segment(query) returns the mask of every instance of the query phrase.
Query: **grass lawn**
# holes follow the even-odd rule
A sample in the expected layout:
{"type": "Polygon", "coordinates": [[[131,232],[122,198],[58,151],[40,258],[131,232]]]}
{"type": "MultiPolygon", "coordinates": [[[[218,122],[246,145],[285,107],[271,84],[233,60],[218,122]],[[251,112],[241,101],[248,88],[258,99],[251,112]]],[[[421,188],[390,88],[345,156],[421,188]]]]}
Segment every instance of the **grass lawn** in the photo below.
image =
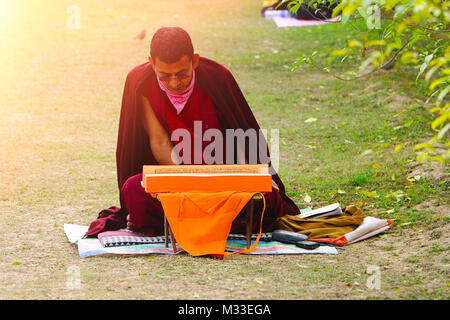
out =
{"type": "MultiPolygon", "coordinates": [[[[449,299],[448,219],[449,215],[448,167],[417,164],[411,146],[428,138],[431,117],[420,91],[413,86],[414,72],[397,68],[354,81],[342,81],[304,65],[291,73],[290,68],[297,58],[317,50],[340,47],[358,32],[350,25],[333,24],[304,28],[278,29],[273,22],[259,16],[261,1],[245,0],[232,2],[223,0],[162,1],[128,0],[91,1],[77,0],[81,15],[81,29],[67,29],[69,1],[4,1],[0,23],[0,205],[2,236],[0,240],[0,299],[449,299]],[[146,60],[151,36],[158,27],[178,24],[190,31],[196,52],[226,65],[235,76],[262,128],[279,129],[280,141],[279,173],[290,195],[301,208],[339,202],[343,205],[357,204],[366,214],[393,220],[394,226],[385,234],[347,247],[337,255],[261,256],[234,255],[222,261],[208,258],[194,258],[188,255],[170,256],[104,256],[80,259],[76,248],[70,246],[63,231],[63,223],[88,225],[102,209],[118,204],[115,159],[115,149],[122,91],[127,71],[146,60]],[[80,270],[81,288],[72,290],[67,284],[68,275],[74,267],[80,270]],[[369,289],[370,271],[373,267],[380,271],[380,288],[369,289]],[[143,42],[132,38],[144,27],[149,35],[143,42]],[[306,195],[311,196],[311,203],[303,202],[306,195]]],[[[349,59],[343,67],[355,65],[358,61],[349,59]]]]}

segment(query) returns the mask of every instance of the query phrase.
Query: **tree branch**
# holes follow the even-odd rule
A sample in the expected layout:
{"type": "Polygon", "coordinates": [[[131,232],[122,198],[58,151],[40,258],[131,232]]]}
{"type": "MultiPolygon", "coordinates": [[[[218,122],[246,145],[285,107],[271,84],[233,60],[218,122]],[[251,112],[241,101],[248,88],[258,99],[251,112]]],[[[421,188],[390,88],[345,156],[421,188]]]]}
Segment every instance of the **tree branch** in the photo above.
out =
{"type": "Polygon", "coordinates": [[[412,36],[409,36],[408,38],[401,48],[397,51],[395,53],[388,62],[387,62],[376,68],[365,74],[351,78],[347,79],[341,77],[334,72],[326,71],[324,71],[325,67],[321,67],[316,65],[313,61],[310,61],[310,64],[321,71],[331,75],[332,76],[340,80],[347,81],[354,81],[354,80],[366,77],[380,70],[384,70],[389,69],[389,66],[393,65],[394,62],[395,64],[396,59],[399,54],[409,43],[412,36]]]}

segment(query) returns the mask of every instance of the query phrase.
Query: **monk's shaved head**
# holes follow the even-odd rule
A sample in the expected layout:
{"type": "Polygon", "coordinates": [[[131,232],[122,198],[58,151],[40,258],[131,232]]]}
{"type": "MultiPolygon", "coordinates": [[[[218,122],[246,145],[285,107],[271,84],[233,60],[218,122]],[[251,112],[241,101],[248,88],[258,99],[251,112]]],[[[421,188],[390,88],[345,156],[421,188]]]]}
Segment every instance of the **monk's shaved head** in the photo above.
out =
{"type": "Polygon", "coordinates": [[[188,33],[183,29],[179,27],[162,27],[155,32],[150,45],[150,54],[154,62],[157,56],[160,60],[166,63],[173,63],[178,61],[185,55],[191,60],[194,53],[192,42],[188,33]]]}

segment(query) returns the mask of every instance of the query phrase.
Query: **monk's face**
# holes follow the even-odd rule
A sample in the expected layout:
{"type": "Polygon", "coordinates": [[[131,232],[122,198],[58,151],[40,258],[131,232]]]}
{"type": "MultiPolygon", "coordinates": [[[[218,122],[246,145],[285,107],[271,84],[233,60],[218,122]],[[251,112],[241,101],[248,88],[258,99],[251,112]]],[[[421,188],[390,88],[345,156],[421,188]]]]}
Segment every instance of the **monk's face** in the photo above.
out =
{"type": "Polygon", "coordinates": [[[198,54],[194,54],[194,56],[190,60],[186,54],[179,60],[173,63],[166,63],[162,61],[156,56],[154,60],[149,56],[149,61],[150,61],[156,74],[159,79],[169,91],[175,94],[180,94],[184,92],[189,85],[192,79],[193,73],[198,64],[199,56],[198,54]]]}

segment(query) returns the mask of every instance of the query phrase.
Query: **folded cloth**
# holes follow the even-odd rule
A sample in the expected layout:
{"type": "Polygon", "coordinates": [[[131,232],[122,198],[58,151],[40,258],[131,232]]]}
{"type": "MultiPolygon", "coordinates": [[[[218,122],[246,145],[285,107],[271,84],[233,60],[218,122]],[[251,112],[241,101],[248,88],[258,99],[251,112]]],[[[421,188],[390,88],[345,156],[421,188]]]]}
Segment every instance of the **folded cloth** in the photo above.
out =
{"type": "Polygon", "coordinates": [[[299,218],[298,216],[290,215],[286,215],[278,219],[277,224],[279,229],[300,233],[307,235],[309,239],[326,238],[338,238],[348,233],[353,231],[362,224],[365,216],[362,210],[356,206],[347,206],[342,209],[343,213],[339,216],[332,216],[313,219],[307,218],[299,218]]]}
{"type": "MultiPolygon", "coordinates": [[[[225,191],[227,192],[207,193],[194,192],[180,193],[159,193],[158,195],[171,228],[178,245],[193,256],[208,255],[212,254],[225,256],[229,255],[225,251],[226,243],[231,227],[233,221],[239,213],[250,200],[255,193],[247,192],[243,192],[225,191]]],[[[259,236],[251,249],[255,247],[261,235],[261,229],[259,236]]]]}
{"type": "Polygon", "coordinates": [[[342,246],[360,241],[381,233],[392,227],[392,221],[369,216],[365,216],[361,209],[356,206],[348,206],[343,208],[343,215],[336,217],[333,216],[314,219],[302,219],[297,216],[284,216],[277,221],[279,228],[308,235],[308,240],[312,241],[328,243],[333,245],[342,246]]]}

